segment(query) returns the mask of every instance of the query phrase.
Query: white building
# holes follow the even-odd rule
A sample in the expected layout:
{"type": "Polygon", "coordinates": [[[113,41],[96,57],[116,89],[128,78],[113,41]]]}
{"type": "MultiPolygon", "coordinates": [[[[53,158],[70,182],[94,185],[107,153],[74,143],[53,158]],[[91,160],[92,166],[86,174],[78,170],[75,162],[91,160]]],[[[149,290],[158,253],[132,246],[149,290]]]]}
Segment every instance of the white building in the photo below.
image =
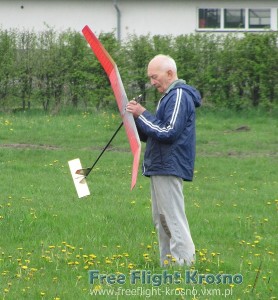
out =
{"type": "Polygon", "coordinates": [[[176,35],[192,33],[199,31],[227,32],[234,31],[260,31],[271,30],[278,31],[278,0],[163,0],[60,0],[0,0],[0,28],[5,29],[13,28],[35,30],[45,30],[47,25],[58,30],[65,30],[69,28],[79,31],[88,24],[95,33],[116,31],[118,38],[125,39],[129,34],[144,35],[148,34],[155,35],[176,35]]]}

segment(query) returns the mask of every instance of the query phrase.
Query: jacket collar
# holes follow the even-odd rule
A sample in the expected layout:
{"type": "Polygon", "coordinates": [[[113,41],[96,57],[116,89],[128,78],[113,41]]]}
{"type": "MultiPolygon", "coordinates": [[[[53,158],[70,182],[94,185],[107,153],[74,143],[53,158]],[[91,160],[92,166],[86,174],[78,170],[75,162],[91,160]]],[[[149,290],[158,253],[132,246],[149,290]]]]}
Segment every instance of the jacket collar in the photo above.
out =
{"type": "Polygon", "coordinates": [[[186,81],[181,79],[178,79],[174,81],[168,88],[165,93],[166,94],[168,94],[170,91],[171,90],[177,85],[180,84],[186,84],[186,81]]]}

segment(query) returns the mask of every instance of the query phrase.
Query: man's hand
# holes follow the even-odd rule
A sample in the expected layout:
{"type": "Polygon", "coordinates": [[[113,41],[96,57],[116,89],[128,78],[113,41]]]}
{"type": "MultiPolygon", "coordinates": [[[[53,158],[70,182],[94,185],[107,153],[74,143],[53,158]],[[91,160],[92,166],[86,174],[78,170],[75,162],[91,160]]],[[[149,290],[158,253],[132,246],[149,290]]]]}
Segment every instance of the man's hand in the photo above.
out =
{"type": "Polygon", "coordinates": [[[140,104],[134,100],[129,101],[126,107],[126,111],[132,113],[134,117],[134,118],[138,118],[146,109],[140,104]]]}

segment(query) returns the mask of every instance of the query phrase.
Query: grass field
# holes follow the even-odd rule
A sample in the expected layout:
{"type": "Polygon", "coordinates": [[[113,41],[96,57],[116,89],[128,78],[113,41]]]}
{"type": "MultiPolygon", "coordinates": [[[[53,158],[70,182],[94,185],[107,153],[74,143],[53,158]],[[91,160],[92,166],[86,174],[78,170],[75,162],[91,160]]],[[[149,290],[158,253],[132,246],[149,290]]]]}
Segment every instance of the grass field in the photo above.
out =
{"type": "Polygon", "coordinates": [[[157,238],[151,220],[149,180],[139,174],[137,187],[130,192],[130,174],[132,159],[124,131],[120,132],[88,178],[91,196],[78,200],[68,168],[67,161],[79,157],[84,167],[91,165],[120,123],[117,113],[77,113],[51,116],[40,113],[0,114],[0,155],[1,177],[0,214],[0,299],[52,299],[71,300],[80,299],[274,299],[278,299],[277,262],[278,150],[278,125],[277,116],[254,113],[208,112],[203,109],[198,112],[197,123],[197,154],[194,182],[184,184],[186,210],[197,251],[197,261],[191,271],[206,276],[207,283],[186,282],[187,270],[171,266],[165,271],[159,267],[157,238]],[[91,285],[89,281],[89,269],[111,277],[103,281],[97,277],[91,285]],[[231,274],[234,280],[218,284],[212,282],[218,274],[231,274]],[[131,280],[134,274],[141,274],[141,279],[131,280]],[[243,283],[235,282],[238,278],[242,275],[243,283]],[[100,293],[115,293],[110,295],[100,295],[100,293]]]}

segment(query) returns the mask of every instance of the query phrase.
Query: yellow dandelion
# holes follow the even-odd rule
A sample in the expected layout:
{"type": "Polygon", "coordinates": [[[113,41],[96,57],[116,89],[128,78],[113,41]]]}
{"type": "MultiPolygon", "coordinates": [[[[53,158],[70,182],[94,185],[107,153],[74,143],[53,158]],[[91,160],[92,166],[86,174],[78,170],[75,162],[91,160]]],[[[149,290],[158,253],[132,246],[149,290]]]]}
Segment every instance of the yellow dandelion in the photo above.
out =
{"type": "Polygon", "coordinates": [[[136,266],[134,264],[130,263],[128,265],[128,269],[132,269],[136,266]]]}
{"type": "Polygon", "coordinates": [[[33,268],[29,269],[33,272],[37,272],[38,270],[39,269],[33,268]]]}

